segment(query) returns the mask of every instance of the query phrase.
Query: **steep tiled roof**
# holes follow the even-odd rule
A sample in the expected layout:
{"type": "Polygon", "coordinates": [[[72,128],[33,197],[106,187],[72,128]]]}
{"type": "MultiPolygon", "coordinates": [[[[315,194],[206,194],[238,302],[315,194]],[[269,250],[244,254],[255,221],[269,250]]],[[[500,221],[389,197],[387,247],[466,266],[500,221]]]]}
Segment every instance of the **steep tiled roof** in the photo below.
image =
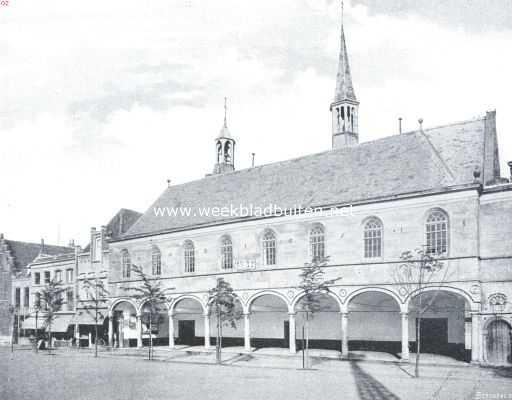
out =
{"type": "MultiPolygon", "coordinates": [[[[16,270],[21,270],[37,258],[41,251],[41,243],[31,243],[18,241],[6,240],[7,245],[11,252],[11,254],[14,258],[14,265],[16,270]]],[[[56,255],[73,253],[74,249],[69,247],[49,245],[45,244],[43,254],[48,255],[56,255]]]]}
{"type": "Polygon", "coordinates": [[[111,219],[107,225],[107,232],[112,240],[114,240],[118,238],[128,231],[132,226],[143,214],[132,210],[123,208],[111,219]]]}
{"type": "Polygon", "coordinates": [[[309,207],[346,204],[406,194],[435,190],[474,183],[474,172],[476,168],[483,170],[484,162],[484,138],[497,133],[485,130],[486,118],[494,118],[495,113],[488,113],[487,117],[445,126],[388,137],[349,148],[343,148],[281,162],[213,176],[168,188],[127,233],[126,237],[183,229],[205,224],[225,222],[234,218],[195,215],[189,216],[156,216],[154,209],[160,207],[190,207],[192,213],[199,208],[210,207],[243,206],[263,207],[274,205],[281,207],[309,207]]]}
{"type": "MultiPolygon", "coordinates": [[[[125,233],[129,230],[129,228],[144,214],[128,209],[122,208],[111,219],[106,226],[106,233],[110,240],[114,240],[118,239],[125,233]]],[[[90,242],[83,250],[83,252],[89,252],[91,246],[90,242]]]]}

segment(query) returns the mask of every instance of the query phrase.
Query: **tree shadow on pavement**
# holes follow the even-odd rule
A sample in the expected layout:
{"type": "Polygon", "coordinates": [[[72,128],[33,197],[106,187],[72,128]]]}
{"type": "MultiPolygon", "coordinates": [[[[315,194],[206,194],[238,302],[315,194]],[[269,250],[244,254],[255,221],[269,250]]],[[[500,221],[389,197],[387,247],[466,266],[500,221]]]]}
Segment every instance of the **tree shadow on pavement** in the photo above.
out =
{"type": "Polygon", "coordinates": [[[372,376],[366,372],[359,366],[357,362],[351,361],[350,364],[357,388],[359,396],[361,400],[379,400],[383,399],[400,400],[400,398],[387,389],[387,388],[372,376]]]}
{"type": "Polygon", "coordinates": [[[496,367],[494,368],[493,369],[493,374],[498,377],[512,378],[512,368],[510,367],[496,367]]]}

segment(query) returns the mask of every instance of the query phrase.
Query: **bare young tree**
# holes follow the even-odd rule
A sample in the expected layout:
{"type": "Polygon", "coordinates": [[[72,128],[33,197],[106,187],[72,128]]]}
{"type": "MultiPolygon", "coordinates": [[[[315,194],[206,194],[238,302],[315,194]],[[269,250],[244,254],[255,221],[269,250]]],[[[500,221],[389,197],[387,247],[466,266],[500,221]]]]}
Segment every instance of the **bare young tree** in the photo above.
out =
{"type": "Polygon", "coordinates": [[[89,315],[93,317],[95,325],[95,357],[98,357],[98,325],[105,317],[103,310],[105,309],[108,302],[108,297],[109,293],[105,286],[104,280],[97,277],[93,280],[85,279],[82,284],[84,289],[87,294],[87,302],[83,307],[89,315]]]}
{"type": "Polygon", "coordinates": [[[58,312],[62,309],[63,301],[63,292],[65,291],[60,280],[54,278],[44,286],[40,292],[40,298],[44,308],[43,320],[45,325],[48,329],[48,350],[51,355],[52,343],[52,325],[58,312]]]}
{"type": "Polygon", "coordinates": [[[173,288],[162,288],[162,280],[149,278],[144,272],[142,268],[136,265],[132,265],[131,268],[140,281],[139,286],[133,287],[128,287],[122,288],[126,291],[135,293],[132,296],[139,302],[143,303],[146,308],[146,312],[143,311],[143,320],[149,328],[149,342],[148,359],[153,360],[153,325],[156,325],[157,329],[162,320],[159,317],[161,313],[166,310],[166,304],[169,300],[169,293],[175,289],[173,288]]]}
{"type": "Polygon", "coordinates": [[[328,257],[322,258],[316,258],[311,262],[304,265],[299,276],[300,280],[298,289],[302,290],[304,294],[300,302],[301,307],[306,316],[305,323],[305,363],[304,368],[309,368],[309,323],[315,313],[320,312],[322,308],[320,300],[322,296],[330,292],[330,287],[342,278],[340,277],[328,280],[325,279],[325,272],[324,268],[328,261],[328,257]]]}
{"type": "Polygon", "coordinates": [[[209,290],[208,298],[209,310],[210,316],[215,314],[217,327],[216,346],[216,362],[221,365],[222,361],[222,326],[225,325],[230,326],[235,329],[237,321],[242,317],[242,311],[236,308],[236,304],[238,297],[234,292],[230,284],[222,278],[218,278],[216,282],[216,286],[209,290]]]}
{"type": "Polygon", "coordinates": [[[423,291],[424,288],[430,286],[434,283],[438,286],[442,285],[446,280],[448,269],[444,268],[444,264],[438,255],[420,248],[418,248],[413,251],[403,251],[400,257],[403,263],[397,264],[393,271],[393,278],[396,283],[405,288],[409,294],[413,293],[417,293],[416,310],[416,346],[415,377],[420,377],[419,367],[421,351],[421,321],[424,314],[430,310],[436,299],[439,291],[434,292],[434,295],[426,297],[423,291]]]}
{"type": "Polygon", "coordinates": [[[9,323],[11,332],[11,341],[10,339],[11,345],[11,353],[14,352],[15,333],[16,331],[16,318],[20,318],[18,317],[20,316],[17,317],[17,307],[11,304],[8,304],[6,308],[9,319],[9,323]]]}

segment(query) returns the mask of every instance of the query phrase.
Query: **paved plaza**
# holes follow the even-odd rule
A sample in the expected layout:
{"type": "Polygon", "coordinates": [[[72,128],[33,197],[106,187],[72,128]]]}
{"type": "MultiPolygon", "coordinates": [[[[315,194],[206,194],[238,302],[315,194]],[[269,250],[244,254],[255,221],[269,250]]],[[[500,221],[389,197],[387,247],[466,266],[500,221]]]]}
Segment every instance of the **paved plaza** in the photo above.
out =
{"type": "Polygon", "coordinates": [[[91,350],[57,350],[53,356],[42,350],[37,355],[31,350],[18,350],[13,353],[4,347],[0,351],[0,379],[1,385],[0,396],[1,400],[92,399],[146,400],[153,399],[235,399],[240,400],[269,399],[320,399],[495,399],[512,398],[512,371],[507,369],[479,368],[465,364],[436,366],[431,364],[422,366],[420,379],[412,379],[413,366],[377,361],[350,361],[321,357],[312,357],[312,370],[301,370],[301,358],[271,355],[224,353],[224,366],[215,365],[215,357],[212,353],[185,351],[165,351],[157,348],[154,361],[145,360],[146,350],[102,351],[99,357],[95,359],[91,350]]]}

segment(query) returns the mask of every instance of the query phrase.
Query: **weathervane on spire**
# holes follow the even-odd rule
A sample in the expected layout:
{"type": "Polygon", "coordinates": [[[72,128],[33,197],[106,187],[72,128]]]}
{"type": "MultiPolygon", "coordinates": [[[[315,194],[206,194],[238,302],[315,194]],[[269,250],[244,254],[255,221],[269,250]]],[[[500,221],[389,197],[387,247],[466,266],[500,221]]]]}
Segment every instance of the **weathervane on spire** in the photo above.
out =
{"type": "Polygon", "coordinates": [[[227,127],[227,97],[225,97],[224,100],[224,109],[225,113],[224,118],[224,127],[227,127]]]}
{"type": "Polygon", "coordinates": [[[344,14],[344,0],[341,0],[341,20],[342,26],[343,28],[344,14]]]}

